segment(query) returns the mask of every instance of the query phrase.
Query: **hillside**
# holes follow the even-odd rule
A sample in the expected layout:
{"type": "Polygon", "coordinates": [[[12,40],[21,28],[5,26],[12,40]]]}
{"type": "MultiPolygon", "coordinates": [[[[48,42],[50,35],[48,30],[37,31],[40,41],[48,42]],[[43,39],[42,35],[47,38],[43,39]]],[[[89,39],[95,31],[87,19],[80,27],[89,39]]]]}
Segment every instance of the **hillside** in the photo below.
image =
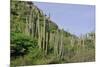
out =
{"type": "Polygon", "coordinates": [[[74,62],[94,61],[95,59],[95,50],[94,52],[95,46],[95,33],[93,32],[88,34],[88,36],[84,36],[78,37],[66,31],[63,30],[65,29],[59,29],[58,25],[50,19],[50,14],[48,17],[47,15],[43,13],[43,11],[36,6],[33,2],[26,1],[15,1],[11,0],[11,20],[10,18],[11,26],[11,33],[10,37],[11,45],[10,43],[11,51],[11,66],[28,65],[45,64],[65,63],[74,62]]]}

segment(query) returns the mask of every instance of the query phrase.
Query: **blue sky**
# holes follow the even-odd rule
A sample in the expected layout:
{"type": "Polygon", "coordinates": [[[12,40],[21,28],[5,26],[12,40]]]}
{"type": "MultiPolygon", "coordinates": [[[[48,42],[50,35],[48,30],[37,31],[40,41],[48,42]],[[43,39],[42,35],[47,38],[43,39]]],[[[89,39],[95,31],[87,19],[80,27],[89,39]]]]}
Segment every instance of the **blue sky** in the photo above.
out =
{"type": "Polygon", "coordinates": [[[83,5],[69,4],[64,4],[50,3],[38,2],[34,2],[35,5],[42,10],[43,10],[43,12],[47,15],[49,15],[50,12],[51,20],[53,21],[58,25],[60,29],[63,28],[63,29],[72,33],[76,35],[84,34],[91,31],[95,30],[95,6],[93,5],[83,5]]]}

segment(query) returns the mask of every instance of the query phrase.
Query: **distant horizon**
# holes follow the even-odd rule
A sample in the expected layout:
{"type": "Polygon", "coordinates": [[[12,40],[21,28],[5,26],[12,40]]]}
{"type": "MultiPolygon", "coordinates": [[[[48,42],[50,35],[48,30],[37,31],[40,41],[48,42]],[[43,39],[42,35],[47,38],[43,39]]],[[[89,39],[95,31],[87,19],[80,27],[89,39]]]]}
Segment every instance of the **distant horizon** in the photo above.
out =
{"type": "Polygon", "coordinates": [[[50,19],[56,23],[61,30],[63,28],[64,30],[69,32],[77,36],[81,35],[82,33],[83,35],[92,31],[95,31],[95,5],[84,5],[72,4],[68,4],[54,3],[39,2],[34,2],[33,0],[33,2],[37,7],[43,11],[43,13],[47,15],[48,17],[50,12],[50,19]]]}

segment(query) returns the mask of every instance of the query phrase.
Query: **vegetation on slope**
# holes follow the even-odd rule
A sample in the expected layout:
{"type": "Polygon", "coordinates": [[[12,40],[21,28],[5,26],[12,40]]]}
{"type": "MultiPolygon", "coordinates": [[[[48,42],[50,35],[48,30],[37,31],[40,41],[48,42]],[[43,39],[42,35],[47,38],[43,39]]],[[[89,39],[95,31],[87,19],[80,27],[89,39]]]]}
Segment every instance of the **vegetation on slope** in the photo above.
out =
{"type": "Polygon", "coordinates": [[[70,34],[72,33],[67,32],[62,29],[58,29],[60,28],[51,20],[50,21],[50,16],[46,16],[37,6],[35,6],[33,2],[25,1],[15,1],[11,0],[11,37],[11,45],[10,43],[11,51],[11,66],[29,65],[44,64],[51,64],[62,63],[79,62],[94,61],[95,59],[95,33],[93,32],[89,33],[86,35],[79,37],[75,37],[77,36],[70,34]]]}

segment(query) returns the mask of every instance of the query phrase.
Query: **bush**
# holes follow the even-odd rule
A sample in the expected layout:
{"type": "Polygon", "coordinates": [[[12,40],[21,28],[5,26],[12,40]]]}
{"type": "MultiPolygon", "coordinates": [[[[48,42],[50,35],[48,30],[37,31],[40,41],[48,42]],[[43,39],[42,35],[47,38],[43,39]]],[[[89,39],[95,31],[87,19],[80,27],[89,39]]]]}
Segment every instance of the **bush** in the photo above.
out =
{"type": "Polygon", "coordinates": [[[29,48],[32,47],[33,48],[38,47],[37,44],[37,40],[35,40],[26,35],[25,35],[21,33],[13,33],[15,32],[11,33],[12,37],[11,35],[11,56],[15,57],[13,56],[17,57],[15,56],[22,56],[28,53],[29,52],[29,48]]]}

